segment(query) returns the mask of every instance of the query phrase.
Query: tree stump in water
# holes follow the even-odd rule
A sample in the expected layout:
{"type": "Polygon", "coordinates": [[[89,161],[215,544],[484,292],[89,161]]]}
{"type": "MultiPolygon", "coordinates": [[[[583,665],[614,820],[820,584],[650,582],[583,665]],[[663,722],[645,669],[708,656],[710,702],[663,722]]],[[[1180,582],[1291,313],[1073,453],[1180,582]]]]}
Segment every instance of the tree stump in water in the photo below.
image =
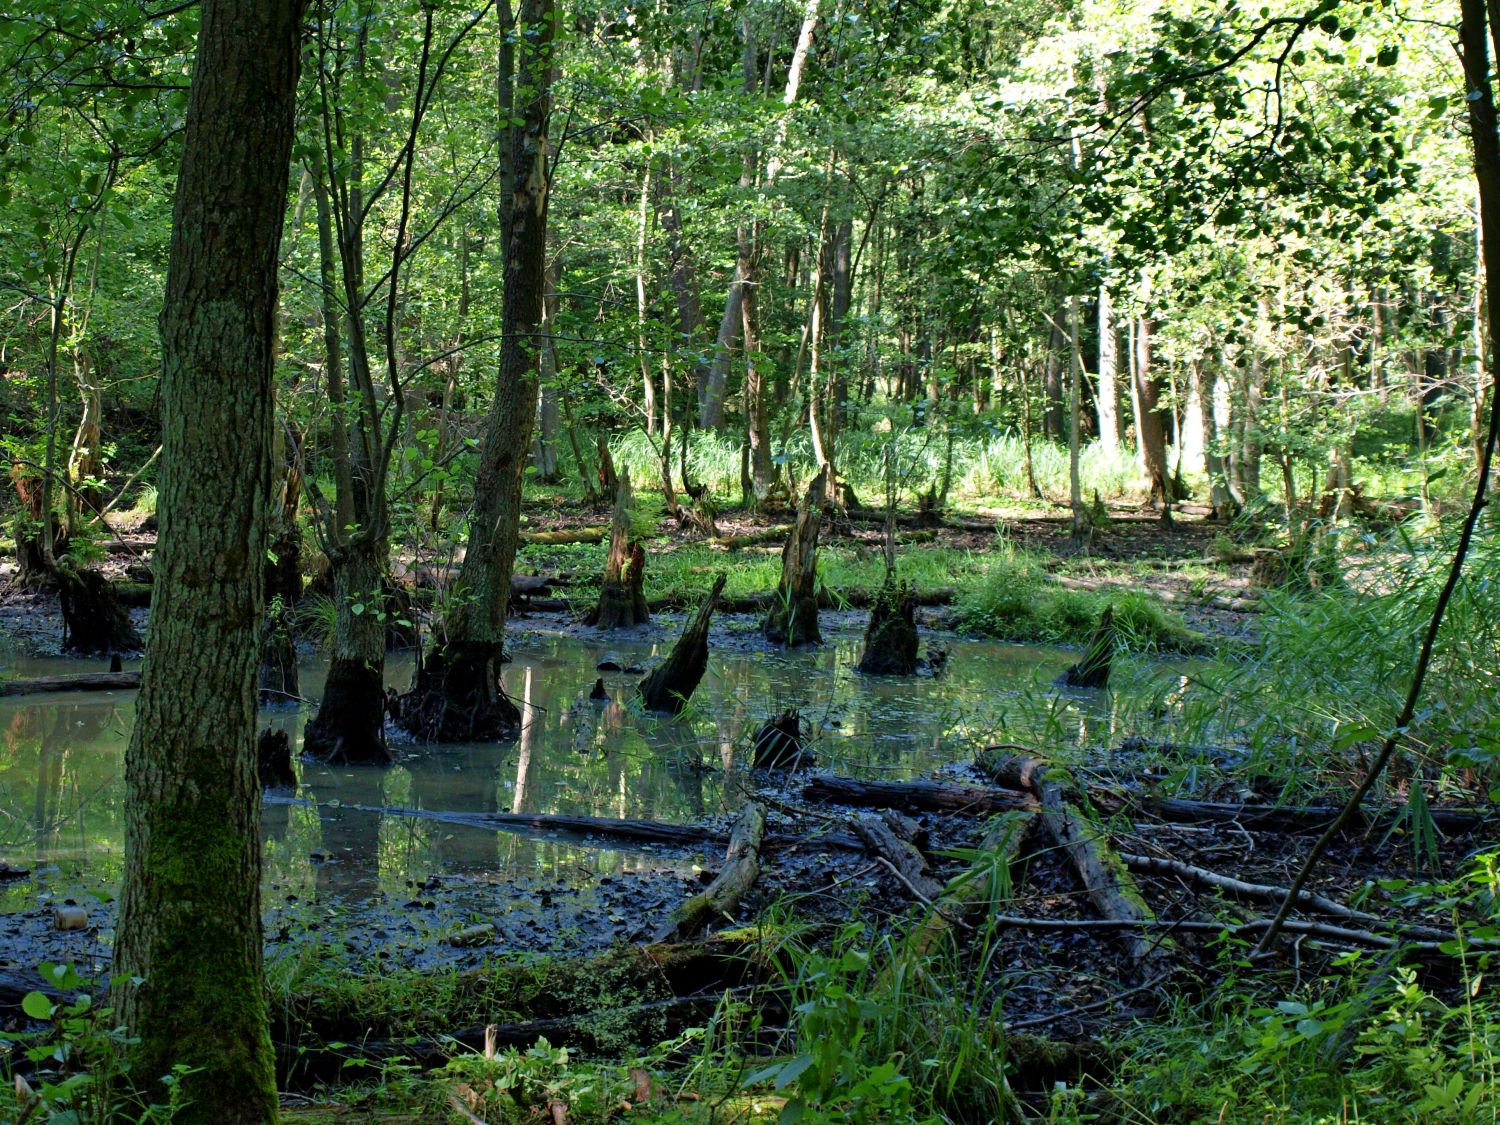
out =
{"type": "Polygon", "coordinates": [[[286,732],[267,728],[259,734],[257,746],[257,772],[263,789],[280,788],[296,789],[297,781],[292,761],[290,738],[286,732]]]}
{"type": "Polygon", "coordinates": [[[500,688],[500,670],[505,658],[500,643],[474,642],[451,642],[433,648],[421,661],[412,691],[401,699],[401,725],[416,737],[438,742],[491,741],[514,736],[521,727],[521,712],[500,688]]]}
{"type": "Polygon", "coordinates": [[[790,708],[766,722],[756,733],[753,745],[753,764],[755,769],[797,769],[810,767],[813,763],[813,755],[804,747],[800,714],[796,708],[790,708]]]}
{"type": "Polygon", "coordinates": [[[305,755],[337,765],[356,763],[386,764],[392,760],[384,735],[385,699],[382,668],[369,666],[362,661],[336,658],[331,661],[322,700],[317,714],[305,729],[303,747],[305,755]]]}
{"type": "Polygon", "coordinates": [[[708,657],[708,633],[711,620],[727,577],[722,571],[716,578],[710,593],[695,617],[687,626],[666,660],[639,683],[638,690],[646,710],[680,714],[706,670],[708,657]]]}
{"type": "Polygon", "coordinates": [[[644,547],[630,535],[631,487],[628,473],[621,473],[618,478],[609,549],[598,604],[585,619],[585,623],[606,630],[634,627],[649,622],[649,613],[643,589],[645,557],[644,547]]]}
{"type": "Polygon", "coordinates": [[[295,646],[295,618],[289,606],[278,599],[269,606],[262,640],[259,682],[259,698],[262,705],[297,703],[300,699],[299,673],[295,646]]]}
{"type": "Polygon", "coordinates": [[[765,637],[774,644],[792,646],[821,643],[817,609],[817,546],[826,486],[826,473],[819,473],[810,484],[790,538],[783,549],[781,578],[763,629],[765,637]]]}
{"type": "Polygon", "coordinates": [[[1099,623],[1090,641],[1083,660],[1071,666],[1063,673],[1062,682],[1066,686],[1084,688],[1105,688],[1108,683],[1116,640],[1116,635],[1113,623],[1113,605],[1107,605],[1101,616],[1099,623]]]}
{"type": "MultiPolygon", "coordinates": [[[[19,584],[26,589],[49,586],[57,579],[53,568],[49,566],[43,544],[43,480],[26,465],[15,463],[10,474],[22,511],[9,527],[15,542],[19,584]]],[[[55,558],[67,550],[67,540],[64,527],[57,513],[53,512],[46,517],[50,520],[55,558]]]]}
{"type": "Polygon", "coordinates": [[[128,612],[103,574],[97,570],[63,568],[58,571],[59,595],[64,625],[63,650],[71,652],[97,654],[139,650],[143,647],[141,637],[132,623],[128,612]]]}
{"type": "Polygon", "coordinates": [[[918,666],[918,637],[914,614],[915,598],[912,588],[906,582],[897,582],[889,575],[872,604],[870,619],[865,632],[863,650],[857,670],[867,674],[892,675],[912,675],[918,666]]]}

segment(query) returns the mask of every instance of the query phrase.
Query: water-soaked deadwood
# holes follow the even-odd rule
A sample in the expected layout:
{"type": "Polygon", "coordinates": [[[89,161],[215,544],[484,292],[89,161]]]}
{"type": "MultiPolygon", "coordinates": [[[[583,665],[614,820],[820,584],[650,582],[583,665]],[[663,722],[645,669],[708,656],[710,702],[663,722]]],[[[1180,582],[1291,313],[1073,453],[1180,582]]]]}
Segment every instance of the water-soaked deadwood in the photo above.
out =
{"type": "Polygon", "coordinates": [[[792,646],[822,643],[818,622],[817,551],[826,487],[826,474],[820,472],[810,484],[792,532],[783,550],[781,578],[763,627],[764,636],[774,644],[792,646]]]}
{"type": "Polygon", "coordinates": [[[727,577],[722,571],[716,578],[710,593],[691,622],[687,626],[666,660],[640,682],[638,689],[647,710],[676,714],[681,712],[706,671],[708,656],[708,636],[711,620],[727,577]]]}
{"type": "Polygon", "coordinates": [[[649,613],[643,587],[646,556],[643,545],[631,535],[631,487],[628,472],[619,474],[610,538],[610,544],[598,603],[585,620],[586,624],[609,630],[634,627],[649,622],[649,613]]]}

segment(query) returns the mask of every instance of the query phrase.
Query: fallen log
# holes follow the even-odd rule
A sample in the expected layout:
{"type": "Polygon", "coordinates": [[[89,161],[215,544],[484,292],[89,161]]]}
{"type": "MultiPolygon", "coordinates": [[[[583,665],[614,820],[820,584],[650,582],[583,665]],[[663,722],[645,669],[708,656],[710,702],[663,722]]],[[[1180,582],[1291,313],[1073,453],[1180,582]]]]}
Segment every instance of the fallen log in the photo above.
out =
{"type": "Polygon", "coordinates": [[[722,571],[716,578],[708,597],[703,603],[694,619],[688,624],[667,658],[637,686],[646,710],[677,714],[681,712],[707,669],[709,626],[727,577],[722,571]]]}
{"type": "MultiPolygon", "coordinates": [[[[1201,801],[1189,799],[1164,797],[1147,793],[1126,793],[1110,790],[1095,790],[1090,795],[1100,806],[1112,812],[1130,808],[1166,821],[1181,823],[1232,823],[1259,830],[1291,832],[1316,832],[1324,830],[1340,813],[1338,806],[1282,806],[1201,801]]],[[[1500,809],[1458,808],[1428,805],[1428,811],[1438,828],[1445,832],[1466,834],[1500,824],[1500,809]]],[[[1363,809],[1363,821],[1350,823],[1345,830],[1355,833],[1364,832],[1369,824],[1403,815],[1405,806],[1383,806],[1363,809]]]]}
{"type": "Polygon", "coordinates": [[[909,955],[921,959],[931,954],[955,925],[963,925],[966,917],[982,908],[993,911],[1008,892],[1008,878],[994,876],[1007,871],[1023,853],[1036,823],[1034,815],[1009,814],[999,819],[987,832],[979,847],[975,861],[967,873],[950,882],[920,925],[909,933],[904,951],[909,955]]]}
{"type": "Polygon", "coordinates": [[[999,784],[1030,791],[1040,804],[1041,819],[1053,841],[1067,854],[1096,911],[1104,918],[1132,924],[1136,928],[1125,927],[1125,945],[1143,976],[1150,977],[1169,970],[1172,946],[1168,939],[1152,940],[1144,931],[1155,919],[1127,868],[1101,830],[1075,803],[1074,790],[1055,776],[1050,776],[1047,764],[1039,759],[1018,755],[980,756],[982,772],[999,784]]]}
{"type": "Polygon", "coordinates": [[[719,535],[706,539],[705,543],[710,549],[722,551],[734,551],[746,547],[782,540],[793,532],[793,524],[778,524],[758,531],[735,535],[719,535]]]}
{"type": "Polygon", "coordinates": [[[675,911],[672,920],[656,934],[656,942],[679,942],[689,940],[718,920],[733,917],[741,899],[760,877],[759,856],[765,834],[765,812],[761,805],[750,801],[742,810],[734,825],[726,853],[726,865],[703,893],[689,900],[675,911]]]}
{"type": "Polygon", "coordinates": [[[907,888],[920,900],[930,903],[942,893],[942,885],[933,877],[926,858],[913,842],[902,833],[911,831],[900,824],[900,818],[888,811],[882,816],[866,816],[855,818],[852,823],[853,830],[871,854],[884,859],[898,875],[907,888]]]}
{"type": "Polygon", "coordinates": [[[57,692],[124,690],[139,688],[142,674],[138,671],[123,672],[85,673],[66,676],[41,677],[18,680],[0,680],[0,696],[13,696],[57,692]]]}
{"type": "MultiPolygon", "coordinates": [[[[534,1046],[543,1037],[555,1048],[562,1047],[592,1055],[618,1053],[623,1045],[644,1049],[676,1036],[712,1015],[727,991],[743,998],[752,994],[749,987],[716,990],[610,1007],[577,1014],[472,1026],[437,1036],[413,1039],[369,1039],[332,1046],[322,1043],[275,1044],[278,1081],[282,1089],[303,1089],[316,1084],[344,1084],[398,1061],[428,1071],[442,1066],[455,1057],[472,1052],[523,1051],[534,1046]]],[[[773,1002],[776,993],[759,989],[758,997],[773,1002]]]]}
{"type": "MultiPolygon", "coordinates": [[[[1287,895],[1289,889],[1273,885],[1252,883],[1167,858],[1120,853],[1120,859],[1133,871],[1149,874],[1171,876],[1194,886],[1218,889],[1238,898],[1281,903],[1287,895]]],[[[1351,908],[1315,893],[1303,890],[1298,897],[1298,906],[1304,909],[1346,919],[1367,922],[1380,921],[1377,915],[1351,908]]]]}
{"type": "Polygon", "coordinates": [[[803,787],[802,796],[806,801],[883,808],[947,812],[984,813],[1012,810],[1035,812],[1039,806],[1032,796],[1012,790],[969,786],[952,783],[920,780],[903,782],[865,781],[831,775],[820,775],[813,778],[803,787]]]}
{"type": "Polygon", "coordinates": [[[475,969],[440,974],[412,971],[395,988],[389,974],[319,981],[297,995],[271,995],[271,1031],[274,1041],[292,1044],[444,1035],[457,1027],[511,1020],[580,1015],[614,1006],[622,996],[649,1001],[735,987],[757,980],[761,970],[755,939],[715,936],[700,942],[619,947],[595,956],[574,959],[549,957],[532,961],[496,961],[475,969]]]}
{"type": "Polygon", "coordinates": [[[596,544],[606,541],[610,529],[606,527],[588,527],[576,529],[563,529],[548,531],[521,532],[519,538],[525,544],[541,545],[596,544]]]}

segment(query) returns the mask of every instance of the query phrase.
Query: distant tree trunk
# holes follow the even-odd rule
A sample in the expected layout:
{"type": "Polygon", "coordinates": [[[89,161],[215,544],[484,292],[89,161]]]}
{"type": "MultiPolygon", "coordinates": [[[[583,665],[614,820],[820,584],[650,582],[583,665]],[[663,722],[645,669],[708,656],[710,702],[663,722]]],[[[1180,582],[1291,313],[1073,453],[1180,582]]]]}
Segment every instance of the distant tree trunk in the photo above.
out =
{"type": "Polygon", "coordinates": [[[1068,427],[1071,528],[1073,541],[1081,543],[1087,532],[1087,517],[1083,503],[1080,473],[1081,417],[1081,389],[1084,377],[1082,354],[1080,340],[1080,316],[1079,299],[1076,295],[1069,298],[1067,307],[1069,344],[1068,427]]]}
{"type": "Polygon", "coordinates": [[[318,712],[305,730],[303,748],[307,755],[337,763],[385,763],[391,760],[384,735],[385,702],[383,669],[387,644],[385,604],[386,541],[358,535],[336,549],[337,557],[331,558],[337,621],[334,633],[334,648],[318,712]]]}
{"type": "Polygon", "coordinates": [[[598,603],[585,622],[605,630],[628,628],[649,622],[649,613],[643,589],[645,557],[644,547],[631,536],[631,489],[628,474],[622,472],[619,476],[608,554],[598,603]]]}
{"type": "Polygon", "coordinates": [[[791,536],[783,549],[781,578],[763,629],[765,637],[774,644],[793,646],[822,643],[818,622],[817,589],[817,548],[828,474],[819,471],[814,477],[808,489],[791,536]]]}
{"type": "MultiPolygon", "coordinates": [[[[753,262],[747,241],[742,232],[735,278],[731,283],[715,344],[713,360],[704,389],[704,396],[700,406],[699,423],[702,428],[723,428],[729,354],[735,334],[743,325],[741,307],[746,288],[755,285],[753,262]]],[[[790,119],[788,112],[796,100],[819,19],[820,0],[804,0],[804,14],[799,36],[788,70],[783,101],[783,114],[770,146],[761,185],[762,191],[769,190],[776,181],[784,163],[790,119]]],[[[746,50],[753,50],[746,23],[746,50]]],[[[752,165],[747,157],[746,168],[747,175],[752,165]]],[[[753,67],[747,67],[747,78],[753,73],[753,67]]],[[[742,176],[742,184],[749,185],[746,177],[742,176]]]]}
{"type": "Polygon", "coordinates": [[[555,482],[558,478],[559,391],[556,383],[557,361],[554,335],[559,302],[558,289],[561,283],[562,265],[561,255],[555,251],[546,271],[546,291],[544,295],[538,403],[536,421],[536,437],[533,448],[533,458],[539,480],[546,483],[555,482]]]}
{"type": "Polygon", "coordinates": [[[264,987],[255,693],[267,542],[278,257],[288,186],[300,44],[301,0],[241,4],[204,0],[173,211],[173,232],[161,326],[163,447],[151,638],[125,769],[127,788],[125,860],[114,953],[114,1016],[137,1037],[132,1072],[146,1086],[181,1063],[188,1106],[174,1119],[187,1125],[258,1125],[276,1120],[278,1104],[264,987]]]}
{"type": "Polygon", "coordinates": [[[548,133],[553,78],[554,0],[522,0],[519,16],[521,56],[513,90],[526,95],[510,131],[506,182],[501,186],[505,271],[501,351],[496,391],[486,424],[477,471],[469,540],[447,619],[419,671],[411,698],[402,706],[402,722],[417,736],[442,741],[497,738],[517,731],[521,714],[500,688],[505,613],[519,532],[522,476],[534,410],[545,283],[545,250],[549,198],[548,133]]]}
{"type": "Polygon", "coordinates": [[[1166,455],[1166,437],[1170,411],[1163,403],[1161,376],[1154,370],[1152,351],[1154,324],[1149,318],[1142,316],[1136,322],[1136,354],[1134,378],[1138,405],[1137,418],[1137,436],[1142,467],[1148,488],[1149,503],[1161,506],[1165,519],[1175,495],[1166,455]]]}
{"type": "Polygon", "coordinates": [[[1224,388],[1222,363],[1214,364],[1209,358],[1193,366],[1193,376],[1202,413],[1204,467],[1209,483],[1209,495],[1212,517],[1217,520],[1228,521],[1238,514],[1240,505],[1233,496],[1220,447],[1220,435],[1218,431],[1218,401],[1224,388]],[[1211,364],[1210,370],[1205,372],[1204,368],[1211,364]]]}
{"type": "Polygon", "coordinates": [[[755,325],[757,295],[753,289],[746,291],[741,308],[743,324],[746,370],[745,391],[749,464],[752,486],[757,506],[764,506],[771,495],[775,482],[775,472],[771,456],[763,361],[755,325]]]}
{"type": "Polygon", "coordinates": [[[1096,400],[1099,439],[1102,447],[1109,454],[1117,454],[1121,443],[1118,335],[1112,299],[1107,286],[1100,285],[1098,305],[1098,370],[1096,400]]]}
{"type": "Polygon", "coordinates": [[[1066,399],[1063,378],[1067,339],[1060,323],[1066,320],[1067,312],[1065,307],[1057,318],[1049,318],[1050,327],[1045,355],[1045,375],[1043,385],[1043,405],[1042,428],[1044,437],[1054,440],[1064,440],[1067,434],[1065,413],[1066,399]]]}

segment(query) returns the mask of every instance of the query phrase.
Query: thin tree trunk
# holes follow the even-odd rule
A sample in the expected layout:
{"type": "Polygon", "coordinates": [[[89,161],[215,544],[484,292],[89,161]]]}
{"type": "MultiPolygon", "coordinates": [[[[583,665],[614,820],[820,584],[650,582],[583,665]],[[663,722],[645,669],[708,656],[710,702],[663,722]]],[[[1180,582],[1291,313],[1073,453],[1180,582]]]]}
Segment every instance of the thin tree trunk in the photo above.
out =
{"type": "Polygon", "coordinates": [[[411,699],[402,707],[402,722],[417,736],[439,740],[492,738],[517,731],[521,714],[500,688],[504,622],[519,531],[522,473],[534,410],[545,283],[545,251],[549,197],[548,134],[553,76],[554,0],[523,0],[519,14],[524,50],[516,69],[515,91],[525,95],[525,104],[509,112],[520,120],[510,128],[507,177],[502,187],[505,272],[501,351],[495,396],[487,419],[476,477],[470,536],[447,619],[419,672],[411,699]]]}
{"type": "Polygon", "coordinates": [[[1099,438],[1102,448],[1109,454],[1118,453],[1121,441],[1118,338],[1112,298],[1106,285],[1100,285],[1098,305],[1098,369],[1096,399],[1099,438]]]}

